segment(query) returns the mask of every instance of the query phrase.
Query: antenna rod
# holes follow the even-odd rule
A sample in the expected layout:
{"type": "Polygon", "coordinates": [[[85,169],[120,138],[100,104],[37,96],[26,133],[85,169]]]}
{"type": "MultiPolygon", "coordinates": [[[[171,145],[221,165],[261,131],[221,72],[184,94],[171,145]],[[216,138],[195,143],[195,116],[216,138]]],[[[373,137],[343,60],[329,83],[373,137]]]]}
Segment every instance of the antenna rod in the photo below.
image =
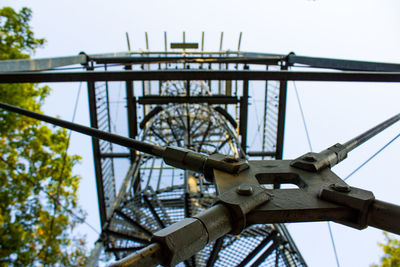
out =
{"type": "Polygon", "coordinates": [[[6,110],[10,111],[49,123],[72,130],[100,139],[104,140],[126,147],[133,149],[152,155],[159,157],[162,157],[165,148],[154,145],[118,135],[106,132],[93,128],[77,124],[38,113],[24,109],[11,105],[0,102],[0,107],[6,110]]]}
{"type": "Polygon", "coordinates": [[[126,37],[128,50],[130,53],[131,50],[130,41],[128,32],[126,32],[126,37]]]}
{"type": "Polygon", "coordinates": [[[348,153],[349,152],[360,145],[364,143],[374,136],[382,131],[392,125],[396,122],[400,120],[400,113],[383,122],[371,129],[354,138],[343,144],[343,145],[348,153]]]}

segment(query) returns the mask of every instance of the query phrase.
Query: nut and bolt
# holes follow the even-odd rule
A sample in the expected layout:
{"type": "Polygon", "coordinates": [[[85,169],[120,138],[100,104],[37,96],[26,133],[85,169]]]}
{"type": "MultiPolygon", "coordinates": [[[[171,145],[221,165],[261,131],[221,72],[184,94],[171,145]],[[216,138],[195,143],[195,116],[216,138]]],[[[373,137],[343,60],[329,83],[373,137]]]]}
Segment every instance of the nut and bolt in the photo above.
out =
{"type": "Polygon", "coordinates": [[[334,190],[338,192],[347,193],[351,191],[350,185],[349,187],[347,184],[335,183],[337,184],[331,184],[330,188],[331,187],[334,190]]]}
{"type": "Polygon", "coordinates": [[[237,187],[236,191],[239,195],[248,196],[252,195],[253,191],[253,189],[251,185],[247,184],[242,184],[237,187]]]}

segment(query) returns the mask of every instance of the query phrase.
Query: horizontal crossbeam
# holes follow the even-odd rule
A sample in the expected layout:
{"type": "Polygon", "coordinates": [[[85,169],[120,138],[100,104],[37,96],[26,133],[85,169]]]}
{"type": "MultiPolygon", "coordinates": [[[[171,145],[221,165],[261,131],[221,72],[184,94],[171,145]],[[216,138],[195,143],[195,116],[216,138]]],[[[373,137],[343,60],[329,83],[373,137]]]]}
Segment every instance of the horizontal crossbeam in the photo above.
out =
{"type": "Polygon", "coordinates": [[[15,73],[0,73],[0,83],[28,83],[51,82],[69,82],[92,81],[111,81],[156,80],[251,80],[272,80],[283,81],[287,80],[302,81],[332,81],[355,82],[400,82],[400,72],[309,72],[287,71],[221,71],[199,70],[179,70],[173,71],[170,70],[166,71],[102,71],[80,72],[51,72],[39,73],[35,72],[15,73]]]}
{"type": "Polygon", "coordinates": [[[163,96],[143,96],[145,97],[140,97],[138,101],[139,104],[156,104],[181,103],[190,103],[192,104],[197,103],[220,104],[235,104],[239,102],[238,98],[234,97],[226,96],[207,96],[185,97],[163,96]]]}

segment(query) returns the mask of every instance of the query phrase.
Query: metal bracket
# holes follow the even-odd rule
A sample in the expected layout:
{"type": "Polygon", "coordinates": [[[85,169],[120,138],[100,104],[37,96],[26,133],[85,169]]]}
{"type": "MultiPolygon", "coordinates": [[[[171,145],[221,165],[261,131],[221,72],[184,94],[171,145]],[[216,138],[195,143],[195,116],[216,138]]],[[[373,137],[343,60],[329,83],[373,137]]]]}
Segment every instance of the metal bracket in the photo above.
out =
{"type": "Polygon", "coordinates": [[[320,191],[319,196],[321,199],[342,205],[358,211],[357,215],[354,222],[348,221],[339,221],[340,223],[359,229],[365,229],[368,225],[368,213],[370,206],[374,203],[375,198],[372,192],[354,187],[350,187],[346,185],[338,184],[332,184],[327,186],[323,186],[320,191]]]}
{"type": "Polygon", "coordinates": [[[216,153],[209,156],[187,149],[178,147],[167,146],[163,152],[162,156],[165,162],[170,165],[182,169],[188,169],[200,173],[204,173],[207,180],[213,181],[213,170],[215,169],[223,171],[232,174],[236,174],[246,170],[249,166],[246,160],[235,158],[234,157],[216,153]]]}
{"type": "Polygon", "coordinates": [[[231,213],[232,221],[233,225],[232,226],[231,234],[240,234],[244,229],[247,225],[246,219],[246,215],[256,207],[266,202],[270,199],[270,196],[262,186],[246,184],[242,184],[237,187],[230,190],[222,194],[219,198],[216,203],[221,204],[227,207],[231,213]]]}
{"type": "Polygon", "coordinates": [[[206,179],[212,181],[214,176],[213,171],[215,169],[220,170],[226,172],[230,174],[237,174],[249,168],[249,164],[248,163],[245,159],[235,158],[231,156],[224,155],[222,154],[216,153],[209,156],[205,164],[204,171],[206,179]],[[209,179],[211,178],[212,180],[209,179]]]}
{"type": "Polygon", "coordinates": [[[339,143],[332,146],[325,150],[319,153],[310,152],[303,155],[299,157],[291,162],[291,166],[301,169],[309,171],[318,172],[326,168],[332,167],[347,157],[347,152],[346,147],[339,143]]]}

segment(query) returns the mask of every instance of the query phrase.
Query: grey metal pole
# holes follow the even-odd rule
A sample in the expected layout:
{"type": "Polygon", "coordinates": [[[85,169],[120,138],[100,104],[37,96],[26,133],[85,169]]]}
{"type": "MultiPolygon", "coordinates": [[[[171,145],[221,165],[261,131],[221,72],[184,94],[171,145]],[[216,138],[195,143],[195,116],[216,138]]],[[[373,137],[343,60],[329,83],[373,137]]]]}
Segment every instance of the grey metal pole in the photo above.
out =
{"type": "Polygon", "coordinates": [[[89,127],[77,124],[67,121],[55,118],[24,109],[11,105],[0,102],[0,108],[20,114],[43,121],[59,126],[79,132],[97,138],[112,142],[119,145],[137,150],[155,156],[162,157],[165,148],[157,146],[147,143],[139,141],[129,138],[106,132],[102,131],[89,127]]]}
{"type": "Polygon", "coordinates": [[[220,204],[218,204],[191,218],[187,218],[181,221],[175,223],[153,234],[152,244],[139,251],[132,254],[123,259],[112,264],[111,267],[135,267],[144,266],[148,267],[162,264],[166,266],[174,266],[178,263],[187,259],[203,248],[206,244],[211,242],[226,234],[232,230],[231,214],[227,208],[220,204]]]}
{"type": "Polygon", "coordinates": [[[119,267],[140,266],[148,266],[146,267],[156,266],[162,264],[163,260],[163,255],[160,244],[156,243],[154,243],[140,250],[135,253],[128,256],[110,265],[110,267],[119,267]]]}
{"type": "Polygon", "coordinates": [[[378,200],[374,200],[369,210],[368,219],[368,225],[383,230],[398,234],[400,235],[400,225],[399,221],[400,215],[400,206],[378,200]]]}
{"type": "Polygon", "coordinates": [[[362,144],[374,136],[390,126],[399,120],[400,120],[400,113],[383,122],[373,128],[354,138],[343,144],[343,145],[348,153],[349,152],[355,148],[362,144]]]}
{"type": "Polygon", "coordinates": [[[201,173],[204,173],[206,165],[210,167],[231,173],[236,173],[249,166],[244,162],[239,162],[237,165],[217,159],[213,159],[206,155],[186,149],[177,147],[163,147],[144,142],[92,128],[67,121],[55,118],[24,109],[11,105],[0,102],[0,108],[30,117],[72,130],[100,139],[108,141],[122,146],[140,151],[158,157],[163,158],[166,163],[172,166],[182,169],[186,169],[201,173]]]}

